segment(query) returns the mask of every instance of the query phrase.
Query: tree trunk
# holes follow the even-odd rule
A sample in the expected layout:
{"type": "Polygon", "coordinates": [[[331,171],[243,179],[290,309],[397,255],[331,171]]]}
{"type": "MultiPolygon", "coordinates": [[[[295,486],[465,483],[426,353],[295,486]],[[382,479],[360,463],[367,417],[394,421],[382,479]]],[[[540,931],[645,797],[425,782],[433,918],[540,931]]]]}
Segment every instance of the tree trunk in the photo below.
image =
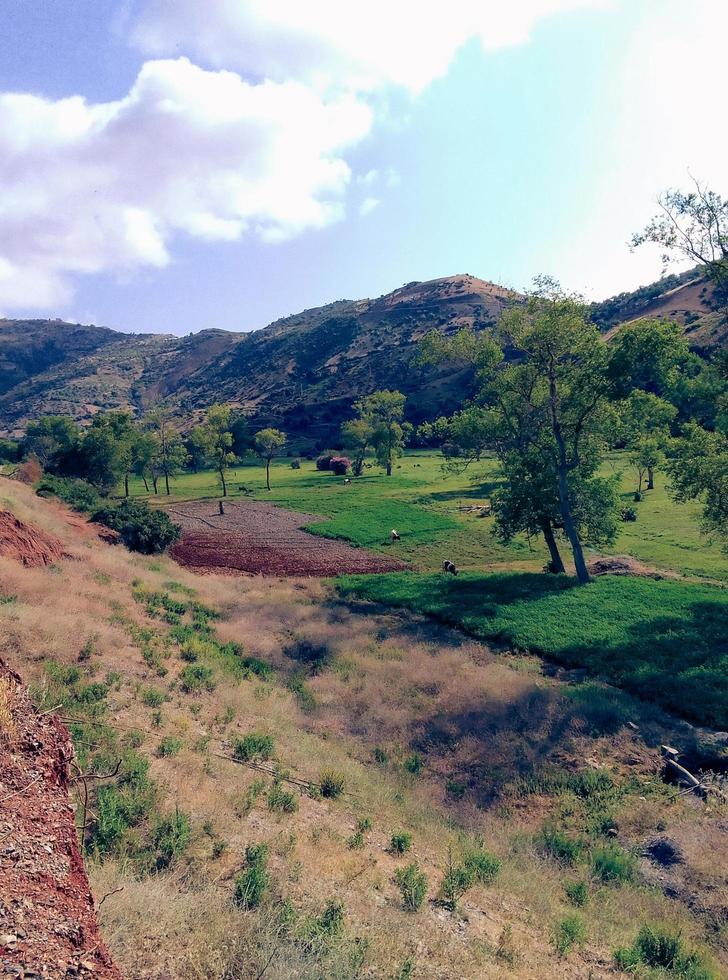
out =
{"type": "Polygon", "coordinates": [[[169,495],[171,494],[169,482],[169,475],[167,471],[165,471],[165,476],[166,494],[169,495]]]}
{"type": "Polygon", "coordinates": [[[125,474],[124,480],[125,490],[125,497],[128,498],[129,496],[129,476],[128,472],[126,473],[125,474]]]}
{"type": "Polygon", "coordinates": [[[152,477],[154,493],[156,496],[158,493],[158,478],[155,473],[154,475],[153,473],[152,477]]]}
{"type": "Polygon", "coordinates": [[[565,574],[565,567],[559,552],[556,540],[550,523],[546,522],[542,528],[543,535],[549,550],[552,571],[557,574],[565,574]]]}
{"type": "Polygon", "coordinates": [[[558,487],[560,508],[564,526],[564,531],[569,541],[573,554],[577,578],[580,584],[586,584],[591,580],[587,569],[582,547],[571,510],[567,475],[565,467],[559,466],[558,475],[558,487]]]}
{"type": "Polygon", "coordinates": [[[146,492],[149,493],[149,487],[146,476],[142,475],[142,477],[146,492]]]}
{"type": "Polygon", "coordinates": [[[269,473],[270,463],[270,459],[266,459],[266,483],[267,489],[269,492],[271,488],[270,485],[270,478],[269,473]]]}
{"type": "Polygon", "coordinates": [[[386,474],[389,478],[392,474],[392,461],[391,457],[387,459],[386,474]]]}
{"type": "Polygon", "coordinates": [[[227,487],[223,467],[219,471],[219,475],[220,475],[223,493],[223,497],[227,497],[227,487]]]}
{"type": "Polygon", "coordinates": [[[654,471],[652,467],[648,467],[647,471],[648,479],[647,485],[647,489],[650,490],[654,489],[654,471]]]}

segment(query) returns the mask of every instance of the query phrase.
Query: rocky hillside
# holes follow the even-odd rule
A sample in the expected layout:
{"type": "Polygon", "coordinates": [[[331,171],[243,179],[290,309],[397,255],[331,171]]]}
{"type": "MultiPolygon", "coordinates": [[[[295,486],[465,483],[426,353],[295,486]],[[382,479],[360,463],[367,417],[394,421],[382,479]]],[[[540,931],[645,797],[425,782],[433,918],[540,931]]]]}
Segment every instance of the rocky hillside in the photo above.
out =
{"type": "MultiPolygon", "coordinates": [[[[324,442],[338,427],[355,398],[380,388],[397,388],[408,394],[408,413],[413,422],[447,411],[459,402],[468,377],[448,369],[422,371],[412,363],[417,342],[430,329],[450,332],[468,324],[482,330],[493,326],[512,295],[508,290],[466,274],[423,282],[411,282],[380,298],[355,301],[342,300],[279,320],[252,334],[209,329],[183,338],[152,334],[125,334],[98,327],[54,321],[0,321],[0,431],[20,433],[28,419],[44,414],[68,414],[84,422],[99,410],[128,407],[138,414],[161,400],[170,399],[189,420],[217,400],[245,409],[257,425],[274,423],[300,438],[324,442]]],[[[711,288],[693,272],[593,305],[594,320],[605,330],[639,316],[670,316],[682,322],[696,349],[709,349],[726,340],[726,325],[711,308],[711,288]]]]}

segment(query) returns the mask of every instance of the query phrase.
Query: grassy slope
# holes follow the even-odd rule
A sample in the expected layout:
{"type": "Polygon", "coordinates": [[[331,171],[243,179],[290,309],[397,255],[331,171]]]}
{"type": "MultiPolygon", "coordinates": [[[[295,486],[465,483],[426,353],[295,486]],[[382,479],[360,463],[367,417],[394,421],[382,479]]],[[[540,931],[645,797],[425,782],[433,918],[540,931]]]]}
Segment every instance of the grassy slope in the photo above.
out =
{"type": "Polygon", "coordinates": [[[724,590],[715,587],[667,581],[608,576],[598,579],[585,589],[577,587],[574,579],[530,574],[496,573],[485,575],[465,573],[457,579],[401,573],[384,576],[351,576],[338,579],[341,592],[384,603],[403,606],[463,628],[480,638],[496,640],[546,656],[569,666],[587,666],[590,672],[695,721],[723,728],[728,727],[728,604],[724,590]]]}
{"type": "MultiPolygon", "coordinates": [[[[465,569],[501,563],[537,571],[545,561],[545,553],[540,541],[529,542],[521,538],[504,547],[490,533],[492,521],[458,511],[458,506],[487,501],[497,481],[495,461],[487,460],[463,475],[443,474],[441,457],[433,452],[411,452],[397,464],[394,475],[389,479],[376,469],[368,469],[365,475],[346,487],[341,479],[315,470],[313,463],[304,461],[300,470],[293,470],[286,459],[273,462],[271,493],[266,492],[262,467],[242,466],[231,472],[230,486],[237,495],[242,484],[258,497],[290,508],[330,518],[310,528],[314,533],[345,538],[359,545],[390,552],[389,531],[394,526],[403,536],[396,553],[421,571],[434,571],[446,556],[465,569]]],[[[638,522],[622,524],[612,553],[628,553],[657,566],[688,575],[728,580],[728,560],[717,544],[708,542],[699,532],[699,505],[673,503],[666,491],[662,474],[658,474],[658,487],[637,504],[638,522]]],[[[177,500],[219,495],[219,486],[214,473],[209,471],[177,477],[172,490],[177,500]]],[[[604,466],[605,473],[620,472],[624,504],[633,505],[634,476],[623,455],[613,454],[604,466]]],[[[134,494],[144,492],[140,483],[133,484],[134,494]]]]}

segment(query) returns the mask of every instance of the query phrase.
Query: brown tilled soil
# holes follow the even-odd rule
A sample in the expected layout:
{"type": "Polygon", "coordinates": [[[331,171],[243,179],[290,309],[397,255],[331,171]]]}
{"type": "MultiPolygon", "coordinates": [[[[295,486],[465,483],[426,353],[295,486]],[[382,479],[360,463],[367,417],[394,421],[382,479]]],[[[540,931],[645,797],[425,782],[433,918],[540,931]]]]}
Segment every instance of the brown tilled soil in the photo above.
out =
{"type": "Polygon", "coordinates": [[[122,980],[99,934],[94,903],[78,845],[74,813],[69,803],[70,763],[74,753],[68,731],[52,714],[38,715],[17,676],[0,660],[0,973],[7,977],[92,978],[122,980]]]}
{"type": "Polygon", "coordinates": [[[37,567],[50,565],[55,563],[65,556],[62,541],[49,533],[22,521],[7,511],[0,511],[0,556],[7,557],[17,560],[26,567],[37,567]]]}
{"type": "Polygon", "coordinates": [[[179,504],[167,508],[171,517],[183,526],[183,537],[169,552],[183,566],[199,571],[227,574],[259,574],[271,576],[320,577],[349,573],[377,573],[400,570],[407,567],[403,562],[337,541],[310,534],[301,529],[303,525],[313,523],[323,518],[278,508],[262,501],[225,501],[225,515],[219,514],[217,501],[201,501],[179,504]]]}

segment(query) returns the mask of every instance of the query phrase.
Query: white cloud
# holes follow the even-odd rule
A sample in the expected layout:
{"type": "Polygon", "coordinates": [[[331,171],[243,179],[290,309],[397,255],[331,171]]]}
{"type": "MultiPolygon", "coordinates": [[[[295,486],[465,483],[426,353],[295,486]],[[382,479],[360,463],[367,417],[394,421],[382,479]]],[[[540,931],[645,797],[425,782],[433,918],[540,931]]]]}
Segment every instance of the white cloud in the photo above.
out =
{"type": "Polygon", "coordinates": [[[369,196],[362,201],[359,207],[359,212],[362,217],[364,217],[370,214],[380,205],[381,201],[377,198],[369,196]]]}
{"type": "Polygon", "coordinates": [[[394,84],[415,93],[446,72],[456,52],[469,39],[478,37],[485,50],[494,50],[526,41],[539,20],[576,9],[609,5],[610,0],[450,0],[445,9],[441,3],[415,3],[411,0],[370,0],[366,4],[334,0],[148,0],[133,33],[136,42],[145,52],[158,56],[183,50],[213,66],[236,67],[259,78],[280,80],[296,78],[320,90],[341,89],[363,92],[394,84]]]}
{"type": "Polygon", "coordinates": [[[206,71],[183,59],[146,62],[127,96],[116,102],[91,105],[78,96],[53,102],[32,95],[0,94],[0,300],[4,308],[49,307],[67,302],[72,294],[69,276],[163,265],[170,261],[169,246],[176,233],[211,240],[235,240],[249,230],[266,241],[280,241],[310,228],[319,228],[342,216],[342,197],[352,175],[341,153],[370,130],[372,110],[352,96],[325,99],[298,81],[250,83],[230,71],[206,71]]]}

